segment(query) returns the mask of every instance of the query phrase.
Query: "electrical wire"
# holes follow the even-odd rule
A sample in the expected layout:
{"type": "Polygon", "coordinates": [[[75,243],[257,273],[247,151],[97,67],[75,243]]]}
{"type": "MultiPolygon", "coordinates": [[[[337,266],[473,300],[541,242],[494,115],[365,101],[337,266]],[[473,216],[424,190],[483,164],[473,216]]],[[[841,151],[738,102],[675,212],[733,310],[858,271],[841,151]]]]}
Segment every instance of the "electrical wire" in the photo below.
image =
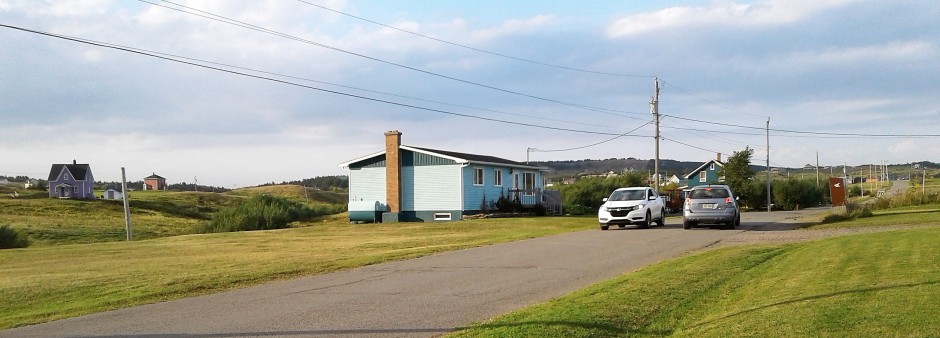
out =
{"type": "Polygon", "coordinates": [[[140,2],[224,23],[308,44],[373,61],[406,69],[424,74],[506,93],[543,101],[610,115],[626,117],[612,112],[631,114],[639,114],[639,113],[623,111],[612,109],[595,107],[543,97],[502,88],[438,73],[358,53],[280,32],[240,21],[220,15],[167,1],[163,1],[180,7],[179,9],[145,0],[137,0],[140,2]]]}
{"type": "Polygon", "coordinates": [[[549,67],[593,74],[635,78],[656,78],[652,75],[644,75],[626,74],[597,71],[552,64],[523,58],[486,50],[466,45],[445,40],[426,35],[385,24],[372,20],[330,8],[302,0],[296,0],[296,1],[328,11],[383,27],[391,29],[408,34],[450,45],[479,52],[508,59],[549,67]]]}
{"type": "Polygon", "coordinates": [[[80,43],[118,50],[188,65],[227,73],[289,85],[344,96],[365,100],[449,115],[457,116],[514,125],[569,132],[600,135],[621,135],[616,133],[601,132],[555,127],[497,119],[478,116],[430,108],[353,94],[311,86],[293,82],[257,75],[226,69],[168,57],[120,46],[52,33],[44,32],[0,23],[0,27],[8,28],[80,43]]]}
{"type": "Polygon", "coordinates": [[[940,137],[940,134],[876,134],[854,133],[815,132],[811,131],[802,131],[768,128],[757,127],[715,122],[701,120],[688,118],[672,115],[663,115],[678,119],[695,122],[716,125],[741,128],[750,129],[775,131],[777,132],[803,134],[809,135],[828,136],[853,137],[884,137],[888,138],[895,137],[930,138],[936,137],[940,137]]]}
{"type": "Polygon", "coordinates": [[[530,151],[537,152],[561,152],[582,149],[598,145],[612,141],[619,138],[627,136],[638,137],[648,137],[650,136],[634,135],[628,135],[639,129],[654,122],[650,121],[633,129],[625,133],[606,140],[591,144],[583,146],[576,147],[564,149],[548,150],[533,149],[530,151]]]}

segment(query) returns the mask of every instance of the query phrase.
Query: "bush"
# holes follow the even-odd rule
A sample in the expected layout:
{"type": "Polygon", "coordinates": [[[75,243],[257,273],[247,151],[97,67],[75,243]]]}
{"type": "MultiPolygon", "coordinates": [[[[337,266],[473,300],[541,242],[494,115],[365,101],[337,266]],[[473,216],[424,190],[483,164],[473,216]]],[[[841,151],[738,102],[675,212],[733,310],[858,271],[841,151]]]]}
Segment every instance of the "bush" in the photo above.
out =
{"type": "Polygon", "coordinates": [[[319,206],[311,208],[299,202],[269,195],[257,195],[238,205],[221,209],[212,216],[211,220],[203,224],[197,231],[201,233],[266,230],[287,228],[291,222],[305,220],[317,216],[341,212],[343,208],[342,206],[319,206]]]}
{"type": "Polygon", "coordinates": [[[5,226],[0,226],[0,249],[17,248],[24,248],[29,246],[27,235],[8,226],[4,225],[5,226]]]}
{"type": "Polygon", "coordinates": [[[576,214],[574,208],[584,207],[590,210],[582,214],[588,214],[598,209],[602,203],[602,199],[608,197],[616,188],[639,186],[645,186],[644,181],[645,175],[636,172],[610,177],[597,177],[583,178],[579,180],[574,184],[562,186],[560,190],[563,197],[563,203],[570,214],[576,214]]]}
{"type": "Polygon", "coordinates": [[[772,193],[774,197],[774,202],[776,206],[784,210],[793,210],[808,207],[818,206],[823,203],[825,195],[821,186],[817,186],[814,181],[793,179],[792,178],[784,181],[774,181],[772,193]]]}
{"type": "Polygon", "coordinates": [[[593,210],[589,207],[577,204],[572,205],[566,204],[563,207],[563,208],[567,214],[572,215],[576,215],[576,216],[593,214],[593,210]]]}

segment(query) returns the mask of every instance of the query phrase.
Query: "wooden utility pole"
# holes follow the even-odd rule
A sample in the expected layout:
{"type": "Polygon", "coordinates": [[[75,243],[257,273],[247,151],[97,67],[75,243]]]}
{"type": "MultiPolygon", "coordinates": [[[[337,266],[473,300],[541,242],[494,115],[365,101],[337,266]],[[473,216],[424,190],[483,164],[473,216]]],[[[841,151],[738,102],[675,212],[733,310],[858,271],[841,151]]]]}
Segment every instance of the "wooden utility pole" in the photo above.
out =
{"type": "Polygon", "coordinates": [[[121,167],[122,177],[122,191],[123,203],[125,215],[125,220],[126,240],[131,242],[132,238],[132,234],[130,213],[126,180],[125,169],[124,167],[121,167]]]}
{"type": "Polygon", "coordinates": [[[770,153],[769,146],[769,125],[770,119],[768,116],[766,123],[766,130],[765,128],[766,136],[766,160],[767,180],[766,184],[767,200],[767,211],[770,212],[771,210],[771,178],[769,157],[770,153]]]}
{"type": "Polygon", "coordinates": [[[660,186],[659,166],[660,158],[660,151],[659,147],[660,137],[660,117],[658,107],[660,86],[659,88],[658,77],[654,77],[654,95],[651,100],[650,107],[651,105],[651,112],[654,118],[655,126],[655,149],[654,172],[655,189],[659,192],[660,186]]]}

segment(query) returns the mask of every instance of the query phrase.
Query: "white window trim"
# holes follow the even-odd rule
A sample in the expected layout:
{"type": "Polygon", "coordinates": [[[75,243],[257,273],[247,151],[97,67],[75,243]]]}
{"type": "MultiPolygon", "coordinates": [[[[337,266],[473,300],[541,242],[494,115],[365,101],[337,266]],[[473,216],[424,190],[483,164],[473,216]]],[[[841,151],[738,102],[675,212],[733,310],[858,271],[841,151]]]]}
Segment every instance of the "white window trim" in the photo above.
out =
{"type": "Polygon", "coordinates": [[[485,172],[483,168],[479,167],[474,167],[473,170],[473,175],[472,182],[474,186],[480,186],[485,185],[485,172]],[[481,182],[477,183],[477,175],[478,171],[480,173],[479,177],[481,182]]]}
{"type": "Polygon", "coordinates": [[[710,170],[715,170],[715,163],[711,163],[710,166],[710,170]]]}
{"type": "Polygon", "coordinates": [[[707,172],[705,171],[701,171],[700,174],[699,182],[706,182],[707,180],[707,172]]]}
{"type": "Polygon", "coordinates": [[[452,214],[450,213],[435,213],[434,216],[434,220],[437,221],[448,221],[452,220],[452,214]]]}
{"type": "Polygon", "coordinates": [[[502,171],[500,168],[496,168],[495,170],[494,168],[494,186],[502,186],[502,171]]]}

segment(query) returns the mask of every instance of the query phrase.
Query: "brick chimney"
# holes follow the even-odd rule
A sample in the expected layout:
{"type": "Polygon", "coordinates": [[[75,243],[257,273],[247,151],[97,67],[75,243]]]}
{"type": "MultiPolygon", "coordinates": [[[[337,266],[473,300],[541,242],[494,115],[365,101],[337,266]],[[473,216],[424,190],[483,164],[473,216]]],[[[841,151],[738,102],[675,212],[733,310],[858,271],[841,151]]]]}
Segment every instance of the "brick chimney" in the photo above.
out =
{"type": "Polygon", "coordinates": [[[718,162],[721,162],[722,161],[721,157],[722,159],[722,155],[719,151],[719,153],[717,153],[717,157],[716,158],[718,162]]]}
{"type": "Polygon", "coordinates": [[[401,137],[402,133],[396,130],[385,132],[386,162],[386,196],[389,212],[394,213],[401,213],[401,162],[400,153],[401,137]]]}

